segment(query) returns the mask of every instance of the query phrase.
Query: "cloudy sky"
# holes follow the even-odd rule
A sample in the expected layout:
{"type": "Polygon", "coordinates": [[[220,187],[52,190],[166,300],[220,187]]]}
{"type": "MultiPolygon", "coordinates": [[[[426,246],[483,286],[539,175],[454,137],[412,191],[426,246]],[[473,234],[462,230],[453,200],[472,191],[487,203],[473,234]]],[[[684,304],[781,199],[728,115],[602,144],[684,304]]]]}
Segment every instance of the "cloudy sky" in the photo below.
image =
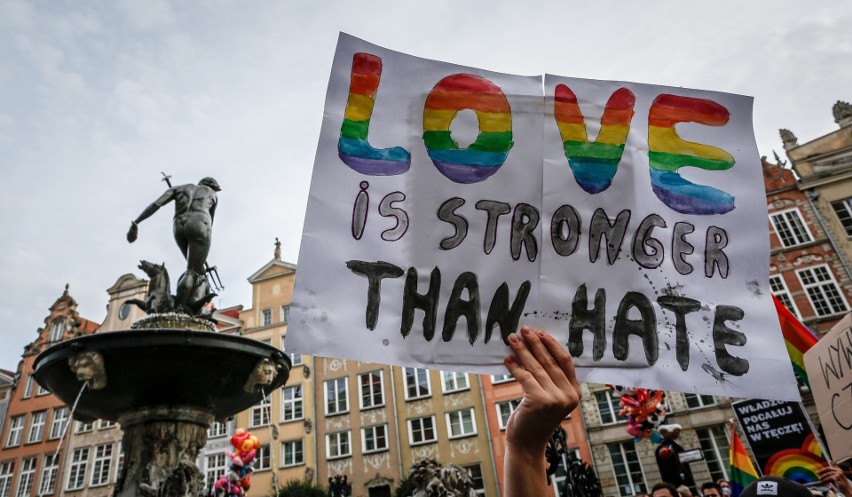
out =
{"type": "Polygon", "coordinates": [[[385,47],[423,57],[513,74],[553,74],[585,78],[622,80],[732,92],[755,97],[755,133],[761,155],[783,154],[778,128],[790,128],[802,143],[835,129],[830,107],[839,99],[852,102],[852,5],[846,0],[813,2],[773,1],[567,1],[519,0],[399,2],[287,1],[248,2],[242,1],[170,2],[166,0],[60,2],[3,0],[0,4],[0,255],[0,319],[3,324],[0,368],[15,370],[24,345],[33,340],[49,308],[68,283],[84,317],[101,322],[109,288],[123,273],[134,272],[139,259],[163,261],[177,274],[184,263],[170,236],[172,208],[142,223],[138,242],[130,247],[124,239],[130,221],[162,192],[161,170],[181,184],[214,175],[222,186],[210,261],[218,266],[226,287],[217,305],[251,304],[248,276],[272,257],[274,237],[282,238],[284,259],[296,261],[327,82],[338,33],[344,31],[385,47]]]}

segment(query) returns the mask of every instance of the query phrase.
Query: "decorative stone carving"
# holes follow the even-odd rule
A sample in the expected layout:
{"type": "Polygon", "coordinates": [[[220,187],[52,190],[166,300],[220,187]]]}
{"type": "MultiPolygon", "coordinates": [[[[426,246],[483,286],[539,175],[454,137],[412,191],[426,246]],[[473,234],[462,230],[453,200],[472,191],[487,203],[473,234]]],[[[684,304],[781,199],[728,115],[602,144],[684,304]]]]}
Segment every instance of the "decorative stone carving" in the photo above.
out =
{"type": "Polygon", "coordinates": [[[786,129],[780,129],[779,131],[783,144],[784,148],[787,149],[793,148],[798,146],[797,138],[790,130],[786,129]]]}
{"type": "Polygon", "coordinates": [[[806,264],[814,262],[819,262],[824,260],[822,256],[817,255],[808,254],[800,256],[793,261],[793,266],[799,266],[803,264],[806,264]]]}
{"type": "Polygon", "coordinates": [[[85,382],[87,387],[93,390],[99,390],[105,388],[107,384],[107,378],[104,366],[104,361],[102,355],[95,351],[83,351],[69,358],[68,362],[71,369],[75,374],[78,380],[85,382]]]}
{"type": "Polygon", "coordinates": [[[466,469],[459,466],[451,464],[443,468],[433,458],[427,458],[412,465],[408,477],[415,487],[412,497],[476,497],[473,481],[466,469]]]}
{"type": "Polygon", "coordinates": [[[304,365],[303,368],[303,375],[305,379],[306,379],[310,378],[311,372],[311,371],[308,365],[304,365]]]}
{"type": "Polygon", "coordinates": [[[313,482],[315,475],[315,470],[311,467],[306,467],[305,470],[305,482],[309,484],[313,482]]]}
{"type": "Polygon", "coordinates": [[[434,412],[431,398],[427,398],[427,399],[419,401],[408,403],[406,406],[407,416],[428,414],[434,412]]]}
{"type": "Polygon", "coordinates": [[[304,425],[306,433],[306,434],[310,434],[312,430],[312,420],[310,419],[305,419],[304,421],[304,425]]]}
{"type": "Polygon", "coordinates": [[[838,100],[836,104],[833,106],[832,110],[835,121],[841,128],[852,124],[852,104],[838,100]]]}
{"type": "Polygon", "coordinates": [[[278,372],[279,366],[267,358],[265,358],[259,361],[250,375],[244,386],[244,390],[249,393],[254,393],[260,390],[265,386],[272,384],[278,372]]]}
{"type": "Polygon", "coordinates": [[[472,437],[459,440],[454,440],[450,441],[451,458],[455,458],[460,454],[478,453],[480,452],[479,447],[478,440],[472,437]]]}
{"type": "Polygon", "coordinates": [[[365,483],[365,487],[369,489],[383,487],[393,487],[393,480],[382,477],[378,472],[373,478],[365,483]]]}

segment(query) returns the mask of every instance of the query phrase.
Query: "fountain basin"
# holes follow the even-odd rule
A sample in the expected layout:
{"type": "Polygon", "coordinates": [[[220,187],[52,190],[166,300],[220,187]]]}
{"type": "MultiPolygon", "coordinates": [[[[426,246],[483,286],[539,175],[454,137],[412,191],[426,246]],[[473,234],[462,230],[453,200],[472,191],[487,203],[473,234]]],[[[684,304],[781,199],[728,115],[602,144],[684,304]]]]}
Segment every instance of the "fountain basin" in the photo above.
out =
{"type": "Polygon", "coordinates": [[[103,419],[118,422],[123,415],[147,408],[162,406],[178,406],[209,412],[216,420],[223,420],[260,402],[264,391],[268,394],[286,382],[291,365],[289,357],[274,347],[248,338],[211,332],[173,329],[137,329],[84,336],[55,345],[40,354],[34,363],[35,377],[38,383],[53,393],[69,406],[73,404],[84,383],[69,365],[69,361],[85,352],[95,352],[102,357],[106,384],[99,389],[87,388],[80,398],[76,408],[76,416],[103,419]],[[265,359],[278,368],[271,381],[246,390],[247,383],[260,362],[265,359]]]}

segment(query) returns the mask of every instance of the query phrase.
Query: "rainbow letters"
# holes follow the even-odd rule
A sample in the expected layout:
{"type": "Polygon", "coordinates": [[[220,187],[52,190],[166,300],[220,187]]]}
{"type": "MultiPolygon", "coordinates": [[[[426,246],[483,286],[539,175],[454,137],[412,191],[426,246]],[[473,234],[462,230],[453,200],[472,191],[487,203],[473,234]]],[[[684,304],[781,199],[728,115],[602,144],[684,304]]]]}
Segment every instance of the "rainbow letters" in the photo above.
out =
{"type": "Polygon", "coordinates": [[[585,123],[575,95],[567,85],[560,84],[555,87],[555,101],[554,114],[563,144],[563,148],[576,182],[585,192],[594,194],[602,192],[609,187],[616,172],[623,153],[629,130],[629,126],[634,113],[635,95],[626,88],[621,88],[614,92],[607,103],[601,122],[601,129],[594,143],[589,142],[585,123]]]}
{"type": "Polygon", "coordinates": [[[734,209],[734,197],[718,189],[692,183],[680,176],[677,171],[682,167],[690,166],[708,170],[724,170],[732,167],[735,161],[730,154],[716,147],[685,141],[678,136],[674,125],[684,122],[693,122],[706,125],[721,126],[728,122],[729,114],[726,108],[710,100],[664,94],[655,98],[649,112],[648,141],[652,188],[657,197],[674,210],[685,214],[723,214],[734,209]]]}
{"type": "Polygon", "coordinates": [[[370,145],[367,139],[374,103],[382,72],[382,60],[375,55],[364,53],[355,53],[353,59],[349,95],[338,142],[338,151],[340,159],[351,168],[362,174],[383,176],[401,174],[408,170],[410,165],[410,153],[401,147],[378,149],[370,145]]]}
{"type": "Polygon", "coordinates": [[[505,161],[513,145],[511,112],[508,100],[499,87],[486,79],[470,74],[455,74],[441,79],[434,87],[426,99],[423,117],[423,139],[430,158],[441,173],[454,182],[466,184],[482,181],[496,172],[505,161]],[[451,136],[449,126],[461,109],[471,109],[477,114],[480,132],[475,141],[466,149],[461,149],[451,136]]]}

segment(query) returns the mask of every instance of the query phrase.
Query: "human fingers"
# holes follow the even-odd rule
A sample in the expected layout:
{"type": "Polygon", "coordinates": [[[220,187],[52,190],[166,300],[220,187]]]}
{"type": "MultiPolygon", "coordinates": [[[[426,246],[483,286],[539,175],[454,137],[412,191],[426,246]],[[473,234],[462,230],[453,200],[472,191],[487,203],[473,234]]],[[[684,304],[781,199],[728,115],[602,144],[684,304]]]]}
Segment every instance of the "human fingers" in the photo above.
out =
{"type": "Polygon", "coordinates": [[[525,325],[521,327],[521,336],[524,338],[510,344],[521,365],[528,372],[533,375],[540,385],[547,390],[555,384],[551,377],[551,373],[546,367],[546,363],[548,359],[552,364],[547,365],[552,369],[557,366],[548,352],[546,356],[541,358],[545,363],[544,365],[536,356],[540,354],[544,356],[543,352],[533,353],[533,347],[534,345],[544,351],[544,346],[540,343],[540,339],[538,338],[530,327],[525,325]]]}
{"type": "Polygon", "coordinates": [[[580,394],[580,386],[576,376],[576,373],[572,358],[557,340],[550,335],[540,330],[537,334],[542,342],[547,348],[556,361],[566,377],[571,386],[580,394]]]}
{"type": "MultiPolygon", "coordinates": [[[[515,357],[511,356],[506,356],[504,359],[504,363],[510,373],[521,386],[525,394],[537,394],[541,392],[542,388],[534,376],[521,365],[515,357]]],[[[521,341],[516,335],[510,335],[509,339],[510,344],[514,341],[521,341]]]]}
{"type": "Polygon", "coordinates": [[[536,361],[540,364],[551,382],[560,389],[564,390],[572,387],[565,372],[562,368],[551,348],[546,345],[544,341],[549,335],[542,330],[534,331],[530,328],[525,326],[520,330],[527,347],[531,352],[536,361]]]}

